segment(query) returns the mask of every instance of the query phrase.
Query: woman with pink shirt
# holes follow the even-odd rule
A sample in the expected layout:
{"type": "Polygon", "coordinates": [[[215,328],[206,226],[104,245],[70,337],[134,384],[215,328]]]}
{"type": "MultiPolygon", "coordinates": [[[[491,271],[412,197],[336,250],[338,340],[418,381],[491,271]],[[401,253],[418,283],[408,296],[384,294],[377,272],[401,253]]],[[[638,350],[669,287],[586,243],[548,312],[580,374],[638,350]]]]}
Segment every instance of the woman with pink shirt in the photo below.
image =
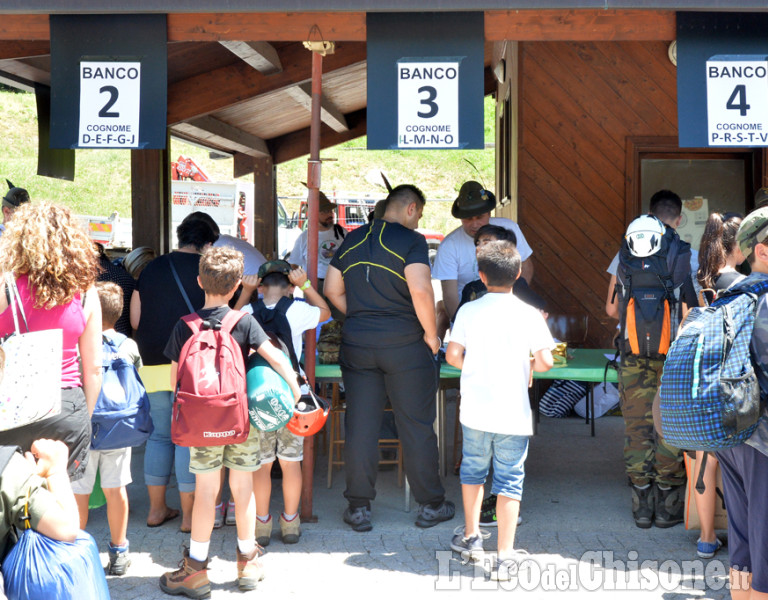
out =
{"type": "MultiPolygon", "coordinates": [[[[61,329],[63,333],[62,365],[50,365],[61,370],[61,414],[26,426],[2,432],[0,438],[4,445],[15,444],[27,452],[35,439],[46,438],[63,441],[69,448],[68,473],[72,481],[82,477],[87,461],[91,430],[90,420],[101,386],[101,307],[94,285],[98,272],[98,256],[88,236],[66,208],[44,203],[27,203],[18,208],[0,241],[0,273],[10,273],[14,276],[30,331],[61,329]]],[[[0,284],[0,336],[11,335],[15,330],[4,279],[0,284]]]]}

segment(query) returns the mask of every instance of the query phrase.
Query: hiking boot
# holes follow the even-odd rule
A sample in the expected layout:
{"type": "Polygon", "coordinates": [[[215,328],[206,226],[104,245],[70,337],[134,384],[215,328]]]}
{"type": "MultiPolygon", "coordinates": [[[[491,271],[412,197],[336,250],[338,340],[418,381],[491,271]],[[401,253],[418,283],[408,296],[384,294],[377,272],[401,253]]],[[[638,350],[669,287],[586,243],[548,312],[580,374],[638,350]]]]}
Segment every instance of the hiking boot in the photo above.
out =
{"type": "Polygon", "coordinates": [[[184,549],[184,558],[179,564],[179,569],[175,571],[166,573],[160,577],[159,585],[163,592],[173,595],[183,595],[195,599],[206,598],[210,596],[211,589],[207,571],[208,560],[202,562],[190,558],[188,549],[184,549]]]}
{"type": "Polygon", "coordinates": [[[282,513],[279,518],[279,523],[281,531],[281,537],[284,544],[294,544],[298,542],[301,534],[300,527],[300,518],[297,514],[291,521],[287,521],[284,517],[284,513],[282,513]]]}
{"type": "Polygon", "coordinates": [[[127,543],[123,550],[116,549],[109,543],[108,548],[109,563],[105,569],[106,575],[110,575],[121,576],[125,574],[131,563],[128,552],[128,547],[127,543]]]}
{"type": "Polygon", "coordinates": [[[484,552],[482,536],[477,534],[468,538],[464,536],[464,528],[463,526],[456,529],[450,545],[452,550],[460,554],[463,560],[468,561],[479,561],[483,556],[484,552]]]}
{"type": "Polygon", "coordinates": [[[432,507],[428,504],[421,505],[419,511],[415,524],[421,528],[427,528],[432,527],[442,522],[452,519],[455,514],[455,506],[453,502],[444,499],[438,506],[432,507]]]}
{"type": "Polygon", "coordinates": [[[663,486],[656,485],[656,507],[654,524],[660,528],[668,528],[683,522],[684,518],[684,486],[663,486]]]}
{"type": "Polygon", "coordinates": [[[353,507],[349,506],[343,513],[343,518],[344,522],[350,525],[354,531],[361,532],[372,531],[371,515],[370,508],[366,507],[353,507]]]}
{"type": "Polygon", "coordinates": [[[650,484],[645,488],[640,488],[634,485],[631,486],[632,492],[632,511],[636,526],[640,528],[646,529],[651,527],[654,514],[654,506],[655,502],[654,487],[650,484]]]}
{"type": "Polygon", "coordinates": [[[273,525],[273,520],[271,514],[267,522],[262,522],[258,517],[256,520],[255,534],[257,543],[264,547],[268,546],[270,542],[273,525]]]}
{"type": "Polygon", "coordinates": [[[242,553],[237,548],[236,552],[237,562],[238,586],[241,591],[255,590],[258,582],[264,579],[264,568],[260,558],[264,553],[264,549],[257,543],[252,552],[246,555],[242,553]]]}

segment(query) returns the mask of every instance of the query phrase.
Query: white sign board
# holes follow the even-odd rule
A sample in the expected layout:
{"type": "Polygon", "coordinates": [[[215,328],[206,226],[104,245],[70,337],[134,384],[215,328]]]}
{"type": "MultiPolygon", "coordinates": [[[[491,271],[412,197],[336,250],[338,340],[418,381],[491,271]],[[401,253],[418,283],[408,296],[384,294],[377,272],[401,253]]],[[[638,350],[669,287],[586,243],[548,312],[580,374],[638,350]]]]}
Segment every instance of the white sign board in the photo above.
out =
{"type": "Polygon", "coordinates": [[[710,60],[706,62],[707,78],[708,143],[711,146],[768,146],[768,62],[764,59],[743,59],[741,60],[710,60]]]}
{"type": "Polygon", "coordinates": [[[459,148],[459,62],[421,62],[402,60],[397,62],[398,102],[398,148],[459,148]]]}
{"type": "Polygon", "coordinates": [[[141,72],[141,62],[128,62],[94,61],[88,62],[82,61],[80,65],[80,114],[78,136],[79,147],[108,148],[136,148],[139,144],[140,90],[141,72]]]}

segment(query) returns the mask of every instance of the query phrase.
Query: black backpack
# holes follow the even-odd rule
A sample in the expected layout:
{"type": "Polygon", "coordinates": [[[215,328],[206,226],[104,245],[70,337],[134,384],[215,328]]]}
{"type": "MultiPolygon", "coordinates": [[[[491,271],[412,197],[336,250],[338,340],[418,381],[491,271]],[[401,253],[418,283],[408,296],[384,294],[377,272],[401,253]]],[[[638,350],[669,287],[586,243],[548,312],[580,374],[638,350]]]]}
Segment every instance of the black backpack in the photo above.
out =
{"type": "MultiPolygon", "coordinates": [[[[298,374],[300,370],[298,356],[293,345],[291,329],[290,324],[287,318],[287,311],[294,301],[293,298],[285,297],[281,297],[277,304],[271,309],[266,306],[262,298],[251,304],[254,316],[267,334],[273,334],[284,348],[294,370],[298,374]]],[[[303,383],[303,379],[299,378],[300,383],[303,383]]]]}
{"type": "Polygon", "coordinates": [[[681,316],[680,289],[691,275],[690,266],[691,251],[690,244],[681,240],[673,228],[667,226],[657,251],[650,256],[638,257],[633,254],[625,237],[620,250],[615,294],[619,299],[620,333],[616,340],[618,350],[624,355],[640,356],[653,359],[664,359],[675,336],[681,316]]]}

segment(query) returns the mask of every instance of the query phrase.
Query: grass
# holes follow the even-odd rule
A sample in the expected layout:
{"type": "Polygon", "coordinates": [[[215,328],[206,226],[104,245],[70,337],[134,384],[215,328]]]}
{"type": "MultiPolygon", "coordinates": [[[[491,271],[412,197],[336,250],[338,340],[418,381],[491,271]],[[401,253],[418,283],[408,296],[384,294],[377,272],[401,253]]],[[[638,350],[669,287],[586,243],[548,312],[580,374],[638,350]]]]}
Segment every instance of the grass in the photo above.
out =
{"type": "MultiPolygon", "coordinates": [[[[108,215],[116,211],[123,216],[131,215],[130,156],[128,150],[77,150],[75,180],[71,182],[36,175],[38,142],[35,99],[33,94],[2,90],[0,94],[0,126],[4,138],[3,151],[0,155],[0,177],[9,179],[14,185],[27,188],[32,199],[43,199],[70,207],[76,214],[108,215]]],[[[385,195],[379,172],[383,171],[394,186],[400,183],[414,183],[423,190],[429,200],[453,200],[463,182],[468,179],[475,179],[494,189],[495,153],[493,149],[466,151],[367,151],[364,137],[323,150],[322,190],[327,194],[362,193],[385,195]]],[[[301,183],[307,179],[307,158],[303,157],[277,166],[277,196],[289,198],[284,201],[289,214],[298,210],[299,200],[295,197],[304,197],[307,191],[301,183]]],[[[232,160],[211,160],[206,150],[172,139],[170,159],[175,160],[180,155],[192,157],[214,181],[232,181],[232,160]]],[[[450,217],[450,202],[429,202],[420,226],[448,233],[458,222],[450,217]]],[[[487,143],[494,141],[494,107],[492,99],[485,98],[485,138],[487,143]]],[[[241,179],[252,182],[252,175],[241,179]]]]}

